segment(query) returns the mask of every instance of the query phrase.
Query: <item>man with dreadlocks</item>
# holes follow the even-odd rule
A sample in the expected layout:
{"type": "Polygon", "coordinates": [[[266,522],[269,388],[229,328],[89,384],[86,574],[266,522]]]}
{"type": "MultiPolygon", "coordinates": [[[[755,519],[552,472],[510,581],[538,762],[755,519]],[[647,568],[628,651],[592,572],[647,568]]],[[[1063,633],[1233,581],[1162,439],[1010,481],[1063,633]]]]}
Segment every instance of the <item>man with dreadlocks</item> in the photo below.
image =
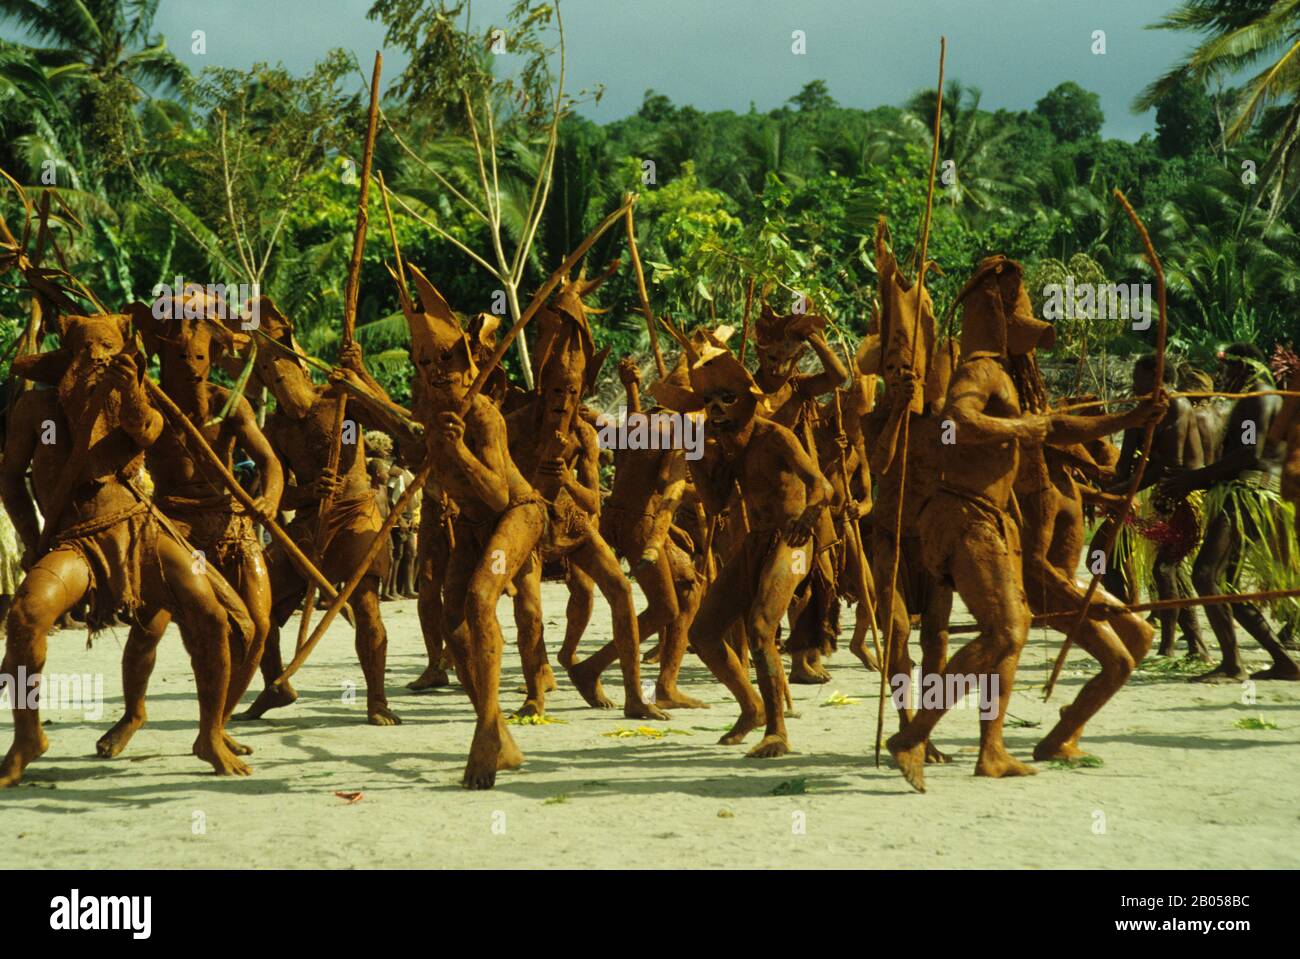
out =
{"type": "MultiPolygon", "coordinates": [[[[1178,501],[1196,490],[1205,490],[1204,510],[1208,518],[1201,546],[1193,566],[1193,583],[1201,596],[1237,591],[1245,573],[1267,588],[1282,588],[1296,577],[1297,544],[1289,507],[1280,496],[1280,477],[1285,450],[1271,426],[1283,407],[1281,397],[1268,393],[1236,400],[1229,414],[1220,459],[1208,466],[1171,473],[1157,487],[1162,495],[1178,501]]],[[[1247,676],[1238,656],[1234,619],[1268,652],[1272,666],[1251,675],[1257,679],[1300,680],[1300,668],[1289,658],[1260,609],[1252,604],[1208,605],[1204,611],[1217,637],[1224,661],[1197,680],[1211,682],[1239,682],[1247,676]]],[[[1251,343],[1233,343],[1220,354],[1224,384],[1229,392],[1253,393],[1269,389],[1263,353],[1251,343]]],[[[1278,610],[1294,619],[1295,605],[1293,600],[1278,610]]]]}
{"type": "MultiPolygon", "coordinates": [[[[1020,652],[1028,635],[1030,614],[1023,584],[1019,528],[1009,512],[1022,449],[1041,445],[1059,433],[1056,417],[1023,412],[1021,391],[1029,381],[1029,357],[1035,348],[1053,344],[1054,329],[1017,304],[1022,290],[1020,266],[998,255],[982,261],[962,295],[961,362],[950,386],[944,418],[952,423],[952,443],[941,445],[945,465],[936,491],[921,509],[919,524],[924,562],[931,572],[954,585],[982,632],[950,658],[943,673],[943,688],[964,694],[970,681],[989,682],[996,705],[992,716],[981,716],[976,775],[998,777],[1033,774],[1034,770],[1006,751],[1002,731],[1020,652]]],[[[911,721],[887,743],[905,779],[918,791],[924,791],[925,742],[936,724],[957,699],[945,694],[937,705],[926,699],[911,721]]]]}
{"type": "MultiPolygon", "coordinates": [[[[593,581],[611,608],[614,644],[621,665],[624,689],[624,715],[629,718],[664,719],[668,717],[655,704],[644,702],[640,684],[639,638],[632,591],[615,554],[597,528],[599,505],[599,442],[595,431],[579,414],[579,404],[598,366],[583,299],[603,282],[604,276],[589,281],[582,277],[564,282],[552,302],[538,312],[534,359],[538,390],[531,402],[510,414],[508,421],[512,458],[548,505],[548,530],[523,578],[516,605],[520,654],[523,661],[528,697],[521,714],[540,714],[544,707],[542,624],[540,601],[542,564],[564,558],[593,581]]],[[[579,663],[561,663],[587,704],[605,709],[612,705],[600,686],[601,661],[593,657],[579,663]]]]}
{"type": "MultiPolygon", "coordinates": [[[[250,404],[241,396],[231,405],[231,392],[208,381],[211,365],[243,344],[246,336],[228,331],[218,318],[227,315],[223,305],[194,288],[149,306],[138,304],[131,309],[146,348],[159,357],[161,387],[201,432],[229,468],[237,445],[252,459],[263,481],[257,508],[262,516],[275,516],[283,488],[283,475],[278,459],[257,424],[250,404]],[[226,407],[230,415],[217,415],[226,407]]],[[[253,641],[244,648],[232,648],[232,667],[224,714],[227,721],[255,675],[269,631],[272,593],[262,548],[254,527],[255,519],[232,496],[208,465],[193,458],[179,431],[164,430],[146,453],[155,504],[206,563],[212,563],[241,596],[254,625],[253,641]]],[[[118,756],[146,720],[145,699],[159,644],[172,615],[169,610],[159,609],[152,617],[132,624],[121,662],[126,713],[97,743],[98,754],[105,757],[118,756]]],[[[226,735],[225,744],[238,756],[252,751],[226,735]]]]}
{"type": "MultiPolygon", "coordinates": [[[[754,379],[765,395],[762,415],[791,430],[811,457],[817,457],[814,429],[818,419],[817,399],[845,385],[849,373],[824,338],[825,318],[815,312],[806,297],[796,295],[793,312],[778,316],[764,300],[754,327],[758,364],[754,379]],[[797,366],[809,347],[821,362],[821,372],[800,374],[797,366]]],[[[831,611],[835,598],[835,578],[830,552],[835,546],[834,524],[828,513],[819,517],[818,527],[814,530],[813,573],[802,585],[792,612],[792,628],[786,647],[791,656],[790,682],[806,684],[828,683],[831,677],[821,662],[822,654],[834,648],[835,632],[831,611]]]]}

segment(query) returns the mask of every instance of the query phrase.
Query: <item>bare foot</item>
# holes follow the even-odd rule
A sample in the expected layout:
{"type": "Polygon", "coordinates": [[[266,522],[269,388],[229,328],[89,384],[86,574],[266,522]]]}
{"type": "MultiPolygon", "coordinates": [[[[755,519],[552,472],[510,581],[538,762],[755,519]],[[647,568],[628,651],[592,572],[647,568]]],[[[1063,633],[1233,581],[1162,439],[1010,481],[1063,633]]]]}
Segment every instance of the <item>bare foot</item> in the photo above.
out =
{"type": "Polygon", "coordinates": [[[99,756],[105,758],[113,758],[120,754],[134,735],[144,724],[147,718],[144,714],[136,718],[125,714],[112,728],[99,738],[96,744],[96,751],[99,756]]]}
{"type": "Polygon", "coordinates": [[[983,750],[978,758],[974,775],[995,778],[1036,775],[1037,770],[1010,755],[1004,748],[983,750]]]}
{"type": "Polygon", "coordinates": [[[718,741],[720,745],[737,745],[741,743],[750,731],[766,723],[765,711],[761,707],[753,712],[743,711],[731,730],[718,741]]]}
{"type": "Polygon", "coordinates": [[[1247,676],[1244,669],[1239,665],[1234,668],[1222,663],[1214,669],[1206,673],[1190,678],[1188,682],[1194,682],[1215,684],[1232,683],[1238,683],[1245,680],[1247,676]]]}
{"type": "Polygon", "coordinates": [[[557,682],[551,665],[548,662],[543,664],[540,675],[540,687],[544,693],[552,692],[557,689],[557,682]]]}
{"type": "Polygon", "coordinates": [[[606,695],[600,682],[599,674],[595,672],[591,665],[591,659],[580,663],[576,663],[567,670],[569,678],[586,703],[593,708],[611,709],[616,707],[616,703],[606,695]]]}
{"type": "Polygon", "coordinates": [[[367,709],[368,715],[367,720],[370,725],[381,726],[395,726],[401,724],[401,719],[391,710],[386,702],[368,704],[367,709]]]}
{"type": "Polygon", "coordinates": [[[643,702],[639,698],[635,700],[629,697],[623,709],[625,718],[635,719],[658,720],[662,721],[670,719],[669,715],[661,710],[657,705],[643,702]]]}
{"type": "Polygon", "coordinates": [[[925,762],[928,764],[947,764],[951,763],[951,757],[934,746],[930,739],[925,742],[925,762]]]}
{"type": "Polygon", "coordinates": [[[784,735],[774,735],[766,735],[761,741],[746,754],[746,758],[774,758],[786,755],[790,752],[788,740],[784,735]]]}
{"type": "Polygon", "coordinates": [[[816,651],[793,653],[788,680],[792,683],[799,684],[824,684],[831,681],[829,673],[814,658],[816,651]]]}
{"type": "Polygon", "coordinates": [[[212,765],[217,775],[231,775],[246,776],[251,775],[252,769],[227,748],[223,742],[206,739],[201,736],[194,744],[192,750],[195,755],[212,765]]]}
{"type": "Polygon", "coordinates": [[[856,647],[851,646],[850,650],[863,664],[870,672],[880,672],[880,668],[872,650],[863,645],[856,647]]]}
{"type": "Polygon", "coordinates": [[[656,685],[655,696],[655,705],[663,709],[681,708],[696,709],[705,709],[710,708],[708,704],[683,693],[674,686],[670,689],[663,689],[656,685]]]}
{"type": "Polygon", "coordinates": [[[1300,681],[1300,668],[1292,663],[1276,663],[1268,668],[1251,674],[1250,679],[1294,681],[1300,681]]]}
{"type": "Polygon", "coordinates": [[[449,678],[447,672],[438,666],[428,666],[418,678],[406,685],[408,689],[415,691],[444,687],[449,685],[449,678]]]}
{"type": "Polygon", "coordinates": [[[48,749],[48,740],[43,731],[38,729],[36,738],[26,741],[16,738],[0,766],[0,789],[16,786],[21,780],[25,768],[48,749]]]}
{"type": "Polygon", "coordinates": [[[533,699],[528,699],[512,714],[516,717],[525,718],[544,715],[544,701],[539,698],[533,699]]]}
{"type": "Polygon", "coordinates": [[[251,755],[254,750],[250,747],[242,744],[232,738],[228,733],[223,730],[223,742],[226,748],[232,753],[239,756],[247,755],[251,755]]]}
{"type": "Polygon", "coordinates": [[[1033,751],[1033,758],[1037,761],[1059,760],[1060,761],[1073,762],[1092,755],[1079,748],[1074,740],[1070,740],[1063,742],[1054,742],[1050,736],[1045,738],[1036,745],[1033,751]]]}
{"type": "Polygon", "coordinates": [[[281,685],[272,685],[263,689],[254,702],[248,709],[231,717],[231,721],[236,722],[250,721],[259,719],[269,710],[290,705],[296,701],[298,694],[288,682],[281,685]]]}
{"type": "Polygon", "coordinates": [[[897,733],[885,743],[906,781],[917,791],[922,793],[926,791],[924,774],[925,758],[925,743],[907,745],[902,739],[902,733],[897,733]]]}
{"type": "Polygon", "coordinates": [[[515,742],[509,730],[504,723],[504,718],[499,722],[500,730],[501,748],[498,758],[497,767],[498,771],[518,769],[523,765],[524,755],[515,742]]]}
{"type": "Polygon", "coordinates": [[[499,770],[517,768],[522,764],[523,756],[514,742],[502,719],[495,720],[476,728],[462,782],[465,788],[479,790],[492,788],[495,784],[496,775],[499,770]]]}

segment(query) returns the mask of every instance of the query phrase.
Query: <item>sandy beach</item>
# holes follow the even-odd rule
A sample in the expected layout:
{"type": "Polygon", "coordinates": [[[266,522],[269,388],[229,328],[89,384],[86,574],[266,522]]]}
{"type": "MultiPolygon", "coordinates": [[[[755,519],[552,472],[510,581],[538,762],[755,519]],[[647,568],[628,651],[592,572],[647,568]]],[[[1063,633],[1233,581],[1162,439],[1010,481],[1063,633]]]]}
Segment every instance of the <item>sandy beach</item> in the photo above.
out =
{"type": "MultiPolygon", "coordinates": [[[[886,762],[875,768],[872,753],[878,681],[843,649],[831,660],[832,684],[793,687],[798,717],[789,721],[794,755],[769,761],[745,760],[742,748],[715,745],[735,716],[735,705],[694,656],[688,655],[681,685],[713,708],[675,711],[670,722],[647,726],[586,707],[562,674],[547,706],[554,723],[513,729],[527,759],[522,771],[503,773],[493,791],[472,793],[458,785],[472,728],[472,709],[458,686],[416,695],[404,687],[421,669],[424,655],[413,601],[383,605],[389,635],[388,694],[404,725],[379,729],[365,724],[364,689],[347,625],[339,620],[296,680],[302,698],[264,721],[232,727],[232,733],[255,750],[250,778],[220,779],[190,754],[198,714],[188,660],[173,627],[160,650],[148,701],[150,719],[120,758],[95,757],[94,742],[121,714],[120,653],[127,631],[105,632],[88,651],[80,631],[53,635],[48,671],[103,676],[103,715],[90,719],[77,709],[45,712],[51,747],[18,788],[0,793],[0,827],[20,868],[714,867],[1247,868],[1299,866],[1300,686],[1259,682],[1251,705],[1241,685],[1189,685],[1179,673],[1144,668],[1089,727],[1082,744],[1104,760],[1096,767],[1037,764],[1038,776],[992,782],[972,777],[977,734],[975,709],[955,709],[937,728],[936,743],[955,757],[952,765],[927,769],[929,793],[915,794],[886,762]]],[[[1023,759],[1094,666],[1085,653],[1073,653],[1052,703],[1042,703],[1041,686],[1061,636],[1035,628],[1023,657],[1006,736],[1011,750],[1023,759]]],[[[507,708],[523,700],[509,607],[500,610],[507,642],[502,691],[507,708]]],[[[544,598],[552,657],[563,632],[564,587],[547,583],[544,598]]],[[[599,602],[582,648],[588,652],[609,637],[608,615],[599,602]]],[[[1249,666],[1263,666],[1262,653],[1243,636],[1249,666]]],[[[611,671],[605,685],[616,698],[620,685],[611,671]]],[[[7,746],[11,719],[6,710],[0,725],[7,746]]],[[[959,606],[953,622],[970,620],[959,606]]]]}

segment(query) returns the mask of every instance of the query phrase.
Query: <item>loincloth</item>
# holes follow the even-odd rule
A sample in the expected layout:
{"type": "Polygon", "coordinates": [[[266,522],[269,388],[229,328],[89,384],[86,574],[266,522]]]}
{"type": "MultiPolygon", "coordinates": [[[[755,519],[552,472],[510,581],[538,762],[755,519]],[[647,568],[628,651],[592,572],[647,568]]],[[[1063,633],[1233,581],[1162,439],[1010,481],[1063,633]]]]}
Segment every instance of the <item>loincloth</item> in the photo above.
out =
{"type": "Polygon", "coordinates": [[[671,517],[663,514],[655,515],[607,504],[602,507],[599,530],[601,536],[620,559],[625,559],[633,568],[639,562],[658,525],[662,523],[667,524],[666,534],[663,538],[660,551],[667,554],[673,581],[684,584],[694,583],[698,577],[691,558],[693,547],[690,536],[671,523],[671,517]]]}
{"type": "MultiPolygon", "coordinates": [[[[337,582],[345,581],[355,571],[346,567],[347,560],[359,560],[360,556],[350,556],[348,546],[363,542],[367,549],[384,522],[372,492],[368,491],[356,497],[335,500],[331,503],[318,541],[319,514],[315,512],[300,512],[285,530],[308,556],[319,556],[319,564],[326,576],[337,582]]],[[[384,545],[370,563],[368,574],[385,581],[390,571],[392,560],[391,538],[385,537],[384,545]]]]}
{"type": "Polygon", "coordinates": [[[460,512],[455,512],[449,532],[451,548],[448,564],[449,569],[455,568],[465,570],[473,569],[484,557],[484,553],[503,519],[514,511],[527,508],[536,510],[542,525],[546,523],[548,503],[535,493],[512,499],[500,513],[483,520],[473,519],[460,512]]]}
{"type": "Polygon", "coordinates": [[[654,533],[657,519],[655,515],[606,504],[602,510],[599,530],[602,537],[611,547],[618,557],[636,564],[654,533]]]}
{"type": "Polygon", "coordinates": [[[256,533],[254,520],[236,500],[226,494],[200,498],[167,495],[155,496],[154,502],[173,523],[193,548],[200,550],[211,560],[224,569],[240,566],[245,559],[259,558],[263,551],[256,533]]]}
{"type": "Polygon", "coordinates": [[[1019,578],[1021,570],[1021,547],[1019,530],[1006,511],[985,497],[941,484],[937,492],[924,504],[918,517],[918,527],[922,561],[926,569],[945,583],[952,584],[951,560],[959,545],[983,533],[983,539],[995,538],[1005,545],[1014,574],[1019,578]]]}
{"type": "Polygon", "coordinates": [[[88,578],[86,625],[93,634],[111,625],[119,614],[132,619],[143,604],[143,565],[147,557],[156,565],[158,526],[146,502],[136,502],[131,506],[104,516],[87,519],[58,532],[51,541],[50,549],[69,549],[76,552],[87,565],[88,578]]]}
{"type": "Polygon", "coordinates": [[[560,497],[554,502],[545,501],[539,494],[537,499],[547,507],[547,527],[538,549],[542,563],[550,563],[560,559],[590,540],[596,531],[591,522],[592,517],[568,496],[560,497]]]}

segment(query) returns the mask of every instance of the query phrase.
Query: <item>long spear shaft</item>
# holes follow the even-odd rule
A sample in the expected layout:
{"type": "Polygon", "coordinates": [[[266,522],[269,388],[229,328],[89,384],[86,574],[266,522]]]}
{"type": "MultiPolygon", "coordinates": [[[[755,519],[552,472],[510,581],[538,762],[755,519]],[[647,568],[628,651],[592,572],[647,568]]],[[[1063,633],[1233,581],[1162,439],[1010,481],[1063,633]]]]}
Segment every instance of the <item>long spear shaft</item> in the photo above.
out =
{"type": "MultiPolygon", "coordinates": [[[[1180,597],[1118,607],[1097,606],[1105,618],[1112,618],[1125,612],[1134,613],[1191,607],[1244,603],[1253,604],[1300,597],[1300,589],[1287,589],[1251,593],[1180,597]]],[[[1051,624],[1053,621],[1078,615],[1077,608],[1034,615],[1032,625],[1051,624]]],[[[980,632],[979,624],[961,624],[947,629],[948,635],[980,632]]]]}
{"type": "MultiPolygon", "coordinates": [[[[345,349],[353,345],[361,268],[368,224],[368,199],[380,100],[380,81],[382,69],[382,52],[376,51],[372,76],[367,131],[360,177],[360,187],[352,253],[345,289],[342,342],[345,349]]],[[[336,475],[341,459],[342,434],[346,418],[347,394],[341,392],[336,405],[327,469],[336,475]]],[[[313,555],[319,559],[324,548],[325,520],[332,506],[333,493],[326,493],[317,506],[317,527],[313,544],[313,555]]],[[[305,641],[315,600],[315,585],[309,582],[299,623],[298,644],[299,650],[305,641]]]]}
{"type": "Polygon", "coordinates": [[[641,305],[646,321],[658,376],[662,379],[668,374],[659,344],[657,326],[649,300],[643,269],[637,246],[633,216],[633,207],[628,205],[626,215],[626,229],[631,260],[633,265],[641,305]]]}
{"type": "MultiPolygon", "coordinates": [[[[893,604],[898,574],[908,455],[910,406],[903,413],[898,442],[902,444],[899,455],[898,505],[895,520],[891,574],[878,604],[884,622],[889,624],[885,631],[885,645],[879,696],[875,745],[875,765],[879,766],[882,743],[885,702],[885,689],[889,682],[889,671],[892,667],[893,641],[893,604]]],[[[912,333],[912,349],[914,357],[919,347],[917,342],[923,299],[927,253],[935,179],[937,170],[943,97],[944,66],[946,53],[946,38],[941,36],[938,85],[932,140],[932,154],[929,174],[926,203],[919,246],[919,272],[916,279],[917,305],[912,333]]]]}

